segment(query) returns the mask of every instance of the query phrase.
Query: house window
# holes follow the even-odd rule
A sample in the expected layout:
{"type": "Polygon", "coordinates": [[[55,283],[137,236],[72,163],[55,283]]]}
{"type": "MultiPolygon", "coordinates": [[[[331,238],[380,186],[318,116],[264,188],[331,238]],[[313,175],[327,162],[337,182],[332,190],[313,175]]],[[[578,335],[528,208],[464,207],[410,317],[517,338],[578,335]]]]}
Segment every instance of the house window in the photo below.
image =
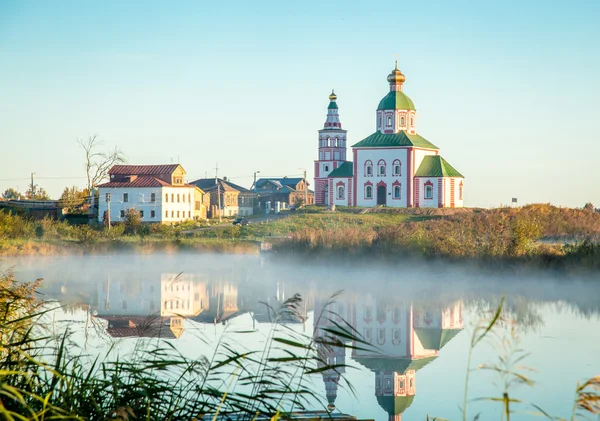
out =
{"type": "Polygon", "coordinates": [[[168,212],[169,211],[165,211],[165,218],[168,218],[169,217],[168,212]]]}
{"type": "Polygon", "coordinates": [[[403,126],[405,126],[405,117],[401,117],[400,121],[400,125],[403,126]]]}
{"type": "Polygon", "coordinates": [[[144,211],[142,210],[139,211],[140,218],[143,218],[144,216],[144,211]]]}
{"type": "Polygon", "coordinates": [[[150,212],[150,216],[151,218],[155,218],[156,217],[156,213],[155,210],[151,210],[150,212]]]}
{"type": "Polygon", "coordinates": [[[171,202],[175,202],[174,198],[175,196],[173,192],[171,195],[171,202]]]}
{"type": "Polygon", "coordinates": [[[462,181],[459,186],[459,200],[463,200],[463,186],[462,181]]]}
{"type": "Polygon", "coordinates": [[[188,218],[191,218],[191,211],[188,211],[188,218]]]}
{"type": "Polygon", "coordinates": [[[338,199],[342,200],[346,197],[345,196],[344,186],[339,186],[338,189],[338,199]]]}
{"type": "Polygon", "coordinates": [[[177,201],[179,204],[180,200],[180,194],[177,194],[177,201]]]}
{"type": "Polygon", "coordinates": [[[174,218],[174,212],[172,209],[171,214],[171,218],[174,218]]]}
{"type": "Polygon", "coordinates": [[[388,116],[387,119],[387,126],[390,127],[391,127],[392,123],[392,119],[391,116],[388,116]]]}
{"type": "Polygon", "coordinates": [[[180,212],[178,209],[177,214],[177,218],[181,217],[180,216],[180,212]]]}
{"type": "Polygon", "coordinates": [[[156,200],[156,195],[155,193],[151,193],[151,197],[150,200],[151,202],[155,202],[156,200]]]}
{"type": "Polygon", "coordinates": [[[165,194],[165,202],[169,202],[169,199],[168,201],[169,197],[168,194],[165,194]]]}
{"type": "Polygon", "coordinates": [[[425,188],[425,199],[433,199],[433,186],[431,185],[426,185],[425,188]]]}
{"type": "Polygon", "coordinates": [[[123,193],[123,202],[128,202],[128,193],[123,193]]]}
{"type": "Polygon", "coordinates": [[[201,210],[200,205],[201,207],[201,203],[198,201],[196,201],[195,204],[195,210],[199,211],[201,210]]]}
{"type": "Polygon", "coordinates": [[[381,176],[385,176],[386,174],[386,165],[384,160],[379,160],[378,165],[378,175],[381,176]]]}
{"type": "Polygon", "coordinates": [[[125,217],[125,210],[120,210],[120,217],[123,218],[125,217]]]}
{"type": "Polygon", "coordinates": [[[184,194],[182,194],[182,200],[185,204],[186,200],[186,195],[184,194]]]}
{"type": "Polygon", "coordinates": [[[395,186],[394,187],[394,199],[400,199],[401,197],[401,189],[399,185],[395,186]]]}
{"type": "Polygon", "coordinates": [[[372,199],[372,186],[366,186],[365,189],[365,198],[368,199],[372,199]]]}

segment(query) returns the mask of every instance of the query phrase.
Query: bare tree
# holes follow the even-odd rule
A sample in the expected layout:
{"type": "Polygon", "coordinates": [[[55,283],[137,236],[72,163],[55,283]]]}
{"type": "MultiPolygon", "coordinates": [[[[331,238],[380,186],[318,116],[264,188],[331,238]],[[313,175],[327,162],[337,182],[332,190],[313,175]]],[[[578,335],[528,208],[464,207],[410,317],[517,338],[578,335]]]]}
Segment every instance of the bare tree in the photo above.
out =
{"type": "Polygon", "coordinates": [[[105,143],[96,135],[91,135],[87,140],[81,139],[77,139],[78,144],[82,147],[85,153],[85,162],[87,181],[87,189],[89,191],[106,178],[108,174],[109,169],[114,165],[120,164],[125,162],[125,155],[116,147],[106,153],[98,149],[105,143]]]}

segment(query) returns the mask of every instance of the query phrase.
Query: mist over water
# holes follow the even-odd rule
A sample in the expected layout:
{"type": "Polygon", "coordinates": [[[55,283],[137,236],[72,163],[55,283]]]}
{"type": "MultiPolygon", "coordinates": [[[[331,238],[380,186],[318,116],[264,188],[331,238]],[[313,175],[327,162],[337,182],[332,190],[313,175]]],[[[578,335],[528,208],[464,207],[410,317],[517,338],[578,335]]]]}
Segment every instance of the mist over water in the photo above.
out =
{"type": "MultiPolygon", "coordinates": [[[[307,258],[283,259],[275,254],[258,256],[177,254],[26,257],[4,258],[1,264],[2,269],[12,268],[20,282],[44,278],[42,293],[47,300],[55,300],[63,306],[51,316],[56,333],[68,328],[91,355],[101,355],[114,346],[109,358],[130,356],[143,351],[150,341],[169,341],[187,356],[209,355],[223,332],[235,339],[236,331],[256,329],[254,334],[239,339],[247,349],[260,348],[271,325],[264,302],[274,306],[298,292],[304,300],[300,317],[283,321],[295,331],[318,334],[327,324],[319,317],[328,298],[341,290],[331,308],[377,349],[377,353],[356,351],[330,355],[350,366],[344,374],[356,389],[356,398],[347,391],[333,372],[314,375],[313,388],[324,398],[314,406],[333,403],[337,410],[364,418],[422,420],[428,415],[459,420],[471,328],[489,309],[495,309],[505,295],[506,301],[504,315],[518,322],[520,346],[532,354],[523,362],[538,371],[529,376],[538,383],[533,387],[519,386],[513,392],[516,398],[535,403],[554,416],[569,417],[576,382],[600,374],[600,283],[590,275],[517,270],[487,271],[466,266],[417,262],[370,263],[341,261],[319,262],[307,258]],[[139,325],[152,314],[161,321],[153,328],[140,334],[139,325]]],[[[502,396],[502,387],[492,372],[473,372],[469,397],[502,396]]],[[[500,350],[491,342],[475,350],[473,366],[496,361],[500,350]]],[[[482,419],[500,418],[501,406],[491,403],[474,402],[469,410],[471,417],[482,410],[482,419]]],[[[513,419],[530,419],[530,415],[516,414],[513,419]]]]}

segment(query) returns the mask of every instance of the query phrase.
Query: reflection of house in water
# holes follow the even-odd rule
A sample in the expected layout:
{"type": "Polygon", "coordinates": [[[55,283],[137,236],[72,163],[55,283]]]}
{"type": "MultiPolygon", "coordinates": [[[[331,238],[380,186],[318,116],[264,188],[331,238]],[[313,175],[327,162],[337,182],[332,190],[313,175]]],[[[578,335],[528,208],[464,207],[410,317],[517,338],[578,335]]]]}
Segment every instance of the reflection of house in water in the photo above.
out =
{"type": "Polygon", "coordinates": [[[225,324],[228,320],[247,311],[247,310],[238,306],[238,283],[220,280],[216,280],[208,285],[208,304],[206,310],[193,317],[189,318],[202,323],[221,323],[225,324]]]}
{"type": "Polygon", "coordinates": [[[205,279],[199,279],[199,275],[187,274],[162,274],[160,287],[161,293],[161,316],[182,316],[186,317],[195,316],[209,309],[209,302],[207,292],[207,283],[205,279]]]}
{"type": "Polygon", "coordinates": [[[252,316],[254,321],[260,323],[271,323],[275,322],[285,324],[304,323],[307,319],[307,314],[309,302],[312,302],[311,297],[307,297],[300,295],[301,300],[294,303],[293,301],[285,305],[287,299],[293,298],[293,294],[286,298],[285,283],[277,280],[275,295],[271,297],[272,287],[263,292],[266,296],[252,302],[252,316]]]}
{"type": "Polygon", "coordinates": [[[359,334],[363,335],[364,339],[377,349],[371,350],[353,349],[353,359],[375,373],[375,392],[379,404],[388,414],[390,420],[401,420],[402,413],[412,404],[416,391],[416,372],[437,358],[439,350],[455,336],[462,328],[462,304],[458,303],[438,309],[414,309],[413,304],[391,299],[378,299],[368,296],[355,304],[355,327],[359,334]]]}

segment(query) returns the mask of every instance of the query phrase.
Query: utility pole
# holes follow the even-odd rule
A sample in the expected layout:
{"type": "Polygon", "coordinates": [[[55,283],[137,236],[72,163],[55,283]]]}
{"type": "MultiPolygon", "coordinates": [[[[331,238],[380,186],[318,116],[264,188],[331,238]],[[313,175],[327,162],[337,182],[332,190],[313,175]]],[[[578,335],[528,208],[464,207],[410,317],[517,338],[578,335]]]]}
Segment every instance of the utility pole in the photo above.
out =
{"type": "Polygon", "coordinates": [[[111,227],[111,218],[110,211],[111,195],[110,193],[106,193],[107,211],[108,228],[110,231],[111,227]]]}
{"type": "Polygon", "coordinates": [[[216,163],[215,171],[215,183],[217,187],[217,194],[218,206],[219,222],[222,222],[221,215],[222,212],[221,207],[220,187],[220,185],[218,179],[218,163],[216,163]]]}
{"type": "Polygon", "coordinates": [[[253,194],[252,199],[253,197],[253,213],[254,215],[254,210],[256,207],[256,195],[257,197],[256,190],[256,175],[261,172],[259,171],[255,171],[254,174],[254,181],[252,186],[253,194]]]}
{"type": "Polygon", "coordinates": [[[29,199],[34,200],[35,191],[34,178],[34,174],[36,173],[31,173],[31,198],[29,199]]]}

